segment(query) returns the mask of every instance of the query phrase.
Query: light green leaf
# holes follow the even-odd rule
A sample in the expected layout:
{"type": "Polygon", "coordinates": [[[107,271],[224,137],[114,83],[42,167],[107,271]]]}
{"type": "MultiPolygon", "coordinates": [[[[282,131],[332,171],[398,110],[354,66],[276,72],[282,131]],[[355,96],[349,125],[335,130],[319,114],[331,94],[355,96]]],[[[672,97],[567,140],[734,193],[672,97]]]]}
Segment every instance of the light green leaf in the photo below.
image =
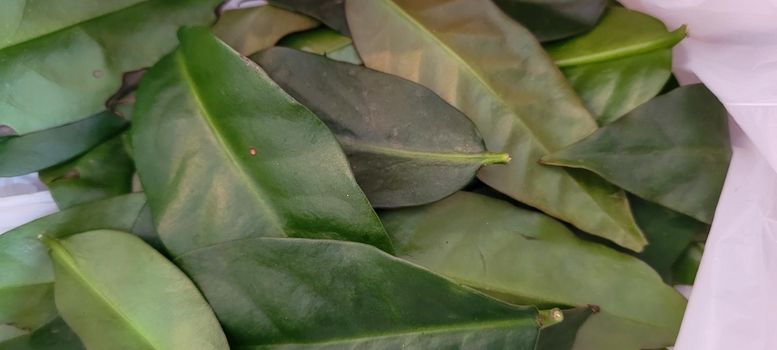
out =
{"type": "Polygon", "coordinates": [[[12,136],[0,137],[0,177],[16,176],[31,173],[64,162],[85,152],[120,132],[127,126],[127,121],[110,112],[101,112],[101,113],[77,122],[62,126],[21,136],[12,136]]]}
{"type": "Polygon", "coordinates": [[[491,2],[483,2],[475,6],[464,0],[405,0],[381,1],[355,0],[345,4],[357,50],[368,67],[400,76],[427,86],[470,118],[481,132],[490,151],[509,153],[513,160],[505,167],[487,167],[480,171],[479,178],[488,185],[518,200],[568,222],[587,232],[603,237],[632,250],[640,251],[646,242],[632,216],[624,193],[601,179],[585,172],[560,171],[538,164],[540,157],[565,147],[596,131],[596,123],[531,34],[507,17],[491,2]]]}
{"type": "Polygon", "coordinates": [[[145,77],[138,92],[132,131],[135,160],[162,241],[174,256],[202,247],[226,241],[253,236],[325,238],[358,241],[375,245],[391,252],[390,242],[377,216],[353,177],[346,158],[334,136],[315,115],[284,92],[258,66],[241,57],[203,28],[187,28],[180,31],[181,47],[152,68],[145,77]]]}
{"type": "Polygon", "coordinates": [[[431,91],[421,86],[400,78],[351,64],[336,62],[320,56],[286,48],[276,47],[264,51],[254,58],[272,78],[291,95],[314,112],[333,132],[345,151],[357,181],[374,207],[396,207],[426,204],[443,198],[462,188],[474,179],[476,171],[483,165],[508,162],[508,154],[488,153],[478,132],[470,120],[431,91]]]}
{"type": "Polygon", "coordinates": [[[231,10],[223,12],[213,28],[213,32],[222,40],[241,54],[247,56],[266,48],[272,47],[280,39],[290,33],[301,31],[317,27],[319,23],[312,18],[269,5],[231,10]]]}
{"type": "Polygon", "coordinates": [[[671,76],[672,57],[671,48],[685,37],[686,32],[684,27],[670,33],[660,21],[647,15],[620,7],[610,7],[599,25],[586,34],[549,45],[547,49],[585,102],[587,107],[602,125],[610,123],[658,94],[671,76]]]}
{"type": "Polygon", "coordinates": [[[493,2],[507,14],[527,28],[542,42],[557,40],[580,34],[590,30],[595,26],[604,11],[608,0],[497,0],[493,2]]]}
{"type": "Polygon", "coordinates": [[[66,163],[41,171],[38,177],[45,183],[60,209],[66,209],[74,205],[107,198],[131,192],[134,169],[134,164],[124,148],[123,135],[118,135],[77,158],[66,163]]]}
{"type": "Polygon", "coordinates": [[[578,238],[562,224],[542,214],[518,208],[506,202],[476,194],[461,192],[430,205],[384,212],[381,217],[393,241],[398,256],[461,283],[475,288],[506,301],[521,304],[585,306],[597,305],[601,311],[589,319],[578,333],[575,349],[616,350],[650,349],[672,345],[678,332],[686,302],[678,292],[663,283],[659,275],[639,259],[596,243],[588,242],[578,238]]]}
{"type": "Polygon", "coordinates": [[[151,350],[174,349],[229,349],[226,339],[212,310],[194,285],[183,273],[164,257],[137,237],[130,234],[117,231],[102,230],[77,234],[60,240],[44,236],[43,241],[49,249],[54,264],[56,305],[62,317],[89,349],[147,349],[151,350]]]}
{"type": "Polygon", "coordinates": [[[0,75],[3,79],[0,89],[0,126],[4,125],[21,135],[74,122],[104,110],[105,101],[120,88],[123,73],[151,65],[176,45],[175,32],[180,25],[207,24],[213,20],[214,9],[221,0],[150,0],[88,1],[58,1],[28,0],[23,2],[27,9],[14,10],[19,0],[3,1],[0,5],[0,16],[8,17],[13,21],[33,28],[42,23],[40,29],[32,29],[14,40],[14,45],[0,49],[0,75]],[[81,16],[75,13],[78,8],[86,9],[81,16]],[[66,6],[77,2],[81,4],[76,7],[66,6]]]}
{"type": "Polygon", "coordinates": [[[525,350],[534,349],[539,328],[536,309],[512,306],[494,300],[364,244],[338,241],[280,238],[252,238],[228,242],[191,252],[178,258],[177,262],[192,278],[213,307],[233,347],[240,349],[485,349],[491,348],[525,350]]]}
{"type": "Polygon", "coordinates": [[[296,49],[324,56],[334,60],[360,65],[363,63],[352,44],[352,40],[348,37],[339,34],[335,31],[326,27],[322,27],[304,32],[293,34],[283,38],[277,45],[296,49]]]}
{"type": "Polygon", "coordinates": [[[615,122],[605,126],[584,140],[565,149],[544,157],[542,161],[547,164],[590,170],[639,197],[652,201],[706,223],[711,223],[727,171],[731,155],[729,140],[727,114],[725,108],[705,86],[700,84],[681,87],[652,100],[615,122]]]}

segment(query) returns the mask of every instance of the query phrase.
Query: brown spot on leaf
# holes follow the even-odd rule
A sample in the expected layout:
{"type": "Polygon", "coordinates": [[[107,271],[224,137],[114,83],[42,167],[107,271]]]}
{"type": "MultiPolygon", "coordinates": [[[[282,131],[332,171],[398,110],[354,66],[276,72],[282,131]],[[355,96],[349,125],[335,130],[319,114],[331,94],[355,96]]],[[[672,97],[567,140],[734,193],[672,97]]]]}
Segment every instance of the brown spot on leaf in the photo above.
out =
{"type": "Polygon", "coordinates": [[[92,72],[93,77],[96,78],[101,78],[104,74],[105,73],[101,70],[97,69],[92,72]]]}
{"type": "Polygon", "coordinates": [[[252,147],[249,149],[249,153],[251,156],[255,156],[257,155],[257,151],[256,148],[252,147]]]}
{"type": "Polygon", "coordinates": [[[588,306],[594,315],[600,312],[601,311],[599,306],[597,305],[589,304],[588,306]]]}

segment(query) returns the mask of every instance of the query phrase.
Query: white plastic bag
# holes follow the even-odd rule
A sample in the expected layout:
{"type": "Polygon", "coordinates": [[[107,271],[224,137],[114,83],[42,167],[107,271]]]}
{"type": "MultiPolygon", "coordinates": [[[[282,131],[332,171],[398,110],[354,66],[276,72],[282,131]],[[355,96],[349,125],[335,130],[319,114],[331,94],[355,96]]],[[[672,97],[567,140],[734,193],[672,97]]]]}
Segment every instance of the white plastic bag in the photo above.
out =
{"type": "Polygon", "coordinates": [[[37,174],[26,175],[26,176],[10,178],[0,178],[0,234],[32,220],[49,214],[57,211],[57,207],[52,197],[43,184],[38,181],[37,174]]]}

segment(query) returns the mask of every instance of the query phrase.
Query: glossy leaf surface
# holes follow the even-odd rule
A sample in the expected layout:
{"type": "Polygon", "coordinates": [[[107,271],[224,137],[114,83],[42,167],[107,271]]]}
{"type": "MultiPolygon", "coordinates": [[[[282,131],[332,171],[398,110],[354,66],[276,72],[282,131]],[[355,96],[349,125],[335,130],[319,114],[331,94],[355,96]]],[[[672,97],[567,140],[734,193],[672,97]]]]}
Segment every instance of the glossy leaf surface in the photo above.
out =
{"type": "Polygon", "coordinates": [[[584,140],[556,153],[543,157],[543,163],[590,170],[639,197],[652,201],[706,223],[711,223],[731,157],[726,110],[711,92],[701,84],[681,87],[654,99],[613,123],[605,126],[584,140]]]}
{"type": "Polygon", "coordinates": [[[515,20],[519,22],[534,34],[538,40],[543,42],[557,40],[580,34],[590,30],[595,26],[604,11],[608,0],[495,0],[494,3],[515,20]]]}
{"type": "Polygon", "coordinates": [[[12,136],[0,137],[0,177],[18,176],[38,171],[63,162],[79,155],[117,134],[127,126],[127,121],[108,111],[74,123],[46,130],[19,136],[12,136]]]}
{"type": "Polygon", "coordinates": [[[675,212],[655,203],[632,197],[630,199],[634,213],[638,223],[647,237],[650,244],[637,256],[656,270],[668,284],[673,280],[672,267],[688,246],[693,240],[695,236],[706,234],[709,230],[709,226],[685,215],[675,212]]]}
{"type": "Polygon", "coordinates": [[[85,348],[78,337],[67,325],[62,318],[57,317],[29,334],[5,341],[0,342],[0,350],[84,350],[85,348]]]}
{"type": "Polygon", "coordinates": [[[599,244],[585,241],[575,236],[562,224],[542,214],[518,208],[506,202],[476,194],[461,192],[430,205],[384,212],[381,217],[394,243],[397,255],[461,283],[478,289],[508,302],[524,304],[584,306],[597,305],[601,311],[586,322],[578,334],[575,349],[643,349],[663,347],[672,344],[678,332],[686,302],[678,292],[663,283],[659,275],[642,261],[599,244]],[[617,330],[617,336],[611,335],[609,329],[617,330]]]}
{"type": "Polygon", "coordinates": [[[513,160],[504,167],[487,167],[480,171],[479,178],[488,185],[518,200],[571,223],[584,231],[604,237],[632,250],[640,251],[646,242],[635,223],[623,192],[594,176],[580,172],[559,171],[538,163],[540,157],[578,141],[596,130],[596,123],[531,34],[509,18],[490,2],[483,2],[474,7],[469,0],[412,0],[376,1],[355,0],[345,3],[357,50],[368,67],[394,74],[425,85],[468,116],[481,132],[490,151],[509,153],[513,160]]]}
{"type": "Polygon", "coordinates": [[[344,62],[361,65],[363,63],[352,44],[352,40],[348,37],[344,36],[329,28],[324,27],[290,35],[281,40],[277,45],[325,56],[331,59],[344,62]]]}
{"type": "Polygon", "coordinates": [[[62,317],[89,349],[230,349],[213,311],[191,281],[172,263],[136,236],[118,231],[101,230],[81,233],[62,239],[44,238],[54,264],[56,305],[62,317]]]}
{"type": "Polygon", "coordinates": [[[346,19],[344,5],[345,0],[267,0],[270,4],[307,15],[317,19],[329,27],[337,31],[346,36],[350,36],[349,28],[346,19]]]}
{"type": "Polygon", "coordinates": [[[672,55],[671,48],[685,37],[685,27],[672,32],[668,31],[662,22],[645,14],[619,7],[610,7],[601,22],[589,33],[560,42],[549,45],[548,50],[601,126],[610,123],[658,94],[671,76],[672,55]]]}
{"type": "MultiPolygon", "coordinates": [[[[163,55],[173,49],[176,43],[175,32],[180,25],[209,24],[214,18],[214,9],[221,0],[182,0],[178,1],[158,0],[134,1],[89,1],[93,6],[114,9],[101,15],[73,19],[76,15],[64,14],[61,20],[51,19],[58,23],[43,35],[30,37],[25,41],[0,49],[0,75],[5,83],[0,85],[0,126],[5,125],[20,135],[70,123],[98,113],[105,108],[105,102],[121,85],[123,73],[153,64],[163,55]],[[136,5],[124,7],[118,5],[131,3],[136,5]],[[79,22],[64,25],[75,20],[79,22]]],[[[8,16],[21,23],[29,17],[51,18],[47,14],[57,8],[66,8],[75,1],[59,1],[53,5],[47,1],[33,0],[21,2],[33,6],[19,12],[5,12],[7,4],[19,4],[19,0],[13,0],[0,5],[0,16],[8,16]]]]}
{"type": "Polygon", "coordinates": [[[35,329],[54,317],[56,311],[52,292],[54,277],[50,261],[46,249],[37,237],[44,234],[54,237],[65,237],[80,232],[97,229],[112,229],[128,231],[132,230],[140,212],[145,203],[145,197],[141,194],[132,194],[77,206],[42,218],[0,235],[0,275],[0,324],[13,324],[30,329],[35,329]]]}
{"type": "Polygon", "coordinates": [[[396,207],[418,205],[436,201],[466,186],[475,176],[476,171],[483,165],[508,162],[508,154],[488,153],[478,132],[470,120],[427,88],[397,77],[351,64],[337,62],[317,55],[280,47],[264,51],[255,58],[270,77],[298,101],[312,110],[333,132],[345,151],[357,181],[375,207],[396,207]]]}
{"type": "Polygon", "coordinates": [[[326,238],[358,241],[375,245],[387,251],[391,250],[390,242],[377,216],[353,177],[346,158],[334,136],[315,115],[284,92],[256,65],[240,56],[202,27],[181,29],[181,47],[152,68],[145,77],[138,92],[132,131],[135,160],[162,241],[174,256],[202,247],[226,241],[253,236],[326,238]]]}
{"type": "Polygon", "coordinates": [[[301,31],[317,27],[319,23],[312,18],[289,11],[269,5],[225,11],[213,27],[213,32],[222,40],[241,54],[247,56],[274,45],[283,37],[290,33],[301,31]]]}
{"type": "Polygon", "coordinates": [[[251,349],[363,349],[398,349],[485,348],[533,349],[538,332],[537,311],[533,308],[521,308],[502,303],[454,283],[367,245],[341,241],[277,238],[253,238],[228,242],[189,253],[176,260],[193,279],[214,309],[233,347],[251,349]]]}
{"type": "Polygon", "coordinates": [[[66,209],[74,205],[107,198],[132,192],[132,177],[134,173],[134,165],[132,160],[126,152],[122,139],[123,135],[118,135],[77,158],[66,163],[41,171],[38,176],[45,183],[60,209],[66,209]]]}

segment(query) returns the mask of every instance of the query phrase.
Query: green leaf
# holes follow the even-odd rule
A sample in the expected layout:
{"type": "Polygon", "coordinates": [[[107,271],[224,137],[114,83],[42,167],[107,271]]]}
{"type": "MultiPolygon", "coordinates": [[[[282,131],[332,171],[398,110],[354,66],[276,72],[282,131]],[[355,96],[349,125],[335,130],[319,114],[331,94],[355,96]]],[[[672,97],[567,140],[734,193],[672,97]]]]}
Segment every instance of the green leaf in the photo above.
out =
{"type": "Polygon", "coordinates": [[[21,136],[12,136],[0,137],[0,177],[16,176],[31,173],[64,162],[85,152],[118,133],[127,126],[127,121],[109,112],[103,112],[89,118],[70,124],[21,136]]]}
{"type": "Polygon", "coordinates": [[[704,243],[692,242],[694,243],[689,244],[686,250],[685,250],[673,266],[672,279],[672,283],[676,284],[693,285],[700,265],[704,250],[704,243]]]}
{"type": "Polygon", "coordinates": [[[134,169],[133,161],[126,152],[122,139],[123,135],[118,135],[77,158],[66,163],[41,171],[39,177],[47,186],[60,209],[66,209],[74,205],[107,198],[131,192],[134,169]]]}
{"type": "Polygon", "coordinates": [[[517,307],[499,302],[366,245],[339,241],[281,238],[252,238],[228,242],[191,252],[178,258],[177,262],[193,279],[214,309],[233,347],[243,349],[422,349],[497,348],[525,350],[533,349],[538,332],[537,309],[517,307]]]}
{"type": "Polygon", "coordinates": [[[538,164],[538,160],[544,155],[563,148],[583,138],[597,129],[596,123],[531,34],[508,18],[491,2],[483,2],[474,7],[466,1],[430,0],[358,1],[347,1],[346,6],[357,49],[368,67],[400,76],[427,86],[470,118],[481,132],[490,151],[509,153],[513,160],[506,166],[483,168],[477,176],[486,184],[518,200],[568,222],[587,232],[603,237],[632,250],[640,251],[646,243],[632,216],[624,192],[589,173],[562,171],[538,164]]]}
{"type": "Polygon", "coordinates": [[[52,292],[54,277],[50,261],[46,249],[36,237],[44,234],[54,237],[65,237],[80,232],[97,229],[132,230],[140,212],[146,202],[143,194],[132,194],[81,205],[44,217],[0,235],[0,311],[0,324],[12,324],[28,329],[35,329],[52,319],[56,314],[52,292]]]}
{"type": "Polygon", "coordinates": [[[349,28],[346,19],[344,5],[344,0],[269,0],[268,2],[273,5],[310,16],[317,19],[329,27],[337,31],[346,36],[350,36],[349,28]]]}
{"type": "Polygon", "coordinates": [[[319,23],[312,18],[269,5],[257,7],[238,9],[223,12],[213,27],[213,32],[222,40],[241,54],[247,56],[266,48],[272,47],[280,39],[290,33],[297,32],[317,27],[319,23]]]}
{"type": "Polygon", "coordinates": [[[667,82],[671,75],[672,55],[670,49],[686,36],[685,26],[670,33],[662,22],[650,16],[620,7],[611,7],[606,12],[600,24],[587,34],[549,45],[547,49],[586,104],[600,125],[608,124],[656,96],[667,82]]]}
{"type": "Polygon", "coordinates": [[[542,214],[518,208],[506,202],[473,193],[461,192],[430,205],[384,212],[381,217],[393,241],[398,257],[420,265],[462,284],[470,286],[511,303],[579,306],[596,305],[602,310],[587,321],[578,334],[575,349],[620,350],[654,348],[671,345],[678,332],[686,302],[678,292],[663,283],[659,275],[639,259],[596,243],[588,242],[578,238],[562,224],[542,214]],[[608,328],[617,329],[617,336],[612,336],[620,346],[604,346],[611,336],[608,328]]]}
{"type": "Polygon", "coordinates": [[[395,207],[425,204],[441,199],[466,186],[475,176],[476,171],[485,164],[505,163],[510,159],[507,154],[488,153],[478,132],[470,120],[431,91],[404,79],[351,64],[336,62],[323,57],[291,49],[277,47],[263,51],[255,59],[269,75],[294,98],[312,110],[335,134],[347,155],[357,181],[375,207],[395,207]]]}
{"type": "MultiPolygon", "coordinates": [[[[0,123],[20,135],[47,129],[80,120],[103,110],[106,101],[121,86],[123,73],[150,65],[176,46],[175,31],[180,25],[205,24],[214,20],[213,10],[220,0],[78,1],[79,6],[70,6],[76,0],[58,1],[56,5],[43,1],[4,0],[0,6],[0,17],[7,17],[13,22],[32,28],[43,22],[40,30],[35,29],[15,40],[15,45],[0,49],[0,76],[4,80],[0,87],[0,123]],[[75,15],[78,8],[86,9],[83,15],[75,15]],[[24,9],[27,4],[33,5],[24,9]]],[[[5,28],[6,23],[1,23],[0,28],[5,28]]],[[[5,31],[13,31],[10,26],[5,31]]]]}
{"type": "Polygon", "coordinates": [[[304,32],[293,34],[283,38],[277,45],[325,56],[334,60],[360,65],[363,63],[352,44],[352,40],[348,37],[339,34],[335,31],[326,27],[322,27],[304,32]]]}
{"type": "Polygon", "coordinates": [[[557,40],[584,33],[592,29],[596,24],[603,13],[607,2],[606,0],[495,0],[494,3],[501,8],[504,12],[527,28],[542,42],[557,40]]]}
{"type": "Polygon", "coordinates": [[[561,321],[552,325],[543,327],[540,332],[539,340],[536,349],[539,350],[572,350],[578,331],[593,313],[593,307],[580,307],[561,311],[557,309],[555,312],[560,312],[563,316],[561,321]]]}
{"type": "Polygon", "coordinates": [[[635,217],[650,243],[643,252],[637,255],[642,260],[655,269],[668,284],[672,281],[672,267],[684,251],[697,235],[704,234],[709,231],[709,226],[694,219],[661,206],[632,196],[631,202],[635,217]]]}
{"type": "Polygon", "coordinates": [[[379,220],[351,173],[347,160],[334,136],[316,116],[285,93],[258,66],[241,57],[203,28],[187,28],[180,31],[181,47],[152,68],[145,77],[138,92],[132,131],[135,160],[162,241],[174,256],[202,247],[230,240],[254,236],[325,238],[360,241],[391,251],[391,244],[379,220]]]}
{"type": "Polygon", "coordinates": [[[67,325],[61,317],[57,317],[29,334],[2,342],[0,342],[0,350],[81,350],[85,349],[79,338],[67,325]]]}
{"type": "Polygon", "coordinates": [[[605,126],[584,140],[565,149],[542,158],[542,163],[590,170],[639,197],[652,201],[706,223],[711,223],[731,157],[726,109],[704,85],[698,84],[682,87],[652,100],[613,123],[605,126]]]}
{"type": "Polygon", "coordinates": [[[44,236],[43,241],[49,249],[54,264],[56,305],[63,318],[89,349],[229,349],[226,339],[212,310],[192,282],[172,263],[137,237],[117,231],[101,230],[77,234],[60,240],[44,236]]]}

